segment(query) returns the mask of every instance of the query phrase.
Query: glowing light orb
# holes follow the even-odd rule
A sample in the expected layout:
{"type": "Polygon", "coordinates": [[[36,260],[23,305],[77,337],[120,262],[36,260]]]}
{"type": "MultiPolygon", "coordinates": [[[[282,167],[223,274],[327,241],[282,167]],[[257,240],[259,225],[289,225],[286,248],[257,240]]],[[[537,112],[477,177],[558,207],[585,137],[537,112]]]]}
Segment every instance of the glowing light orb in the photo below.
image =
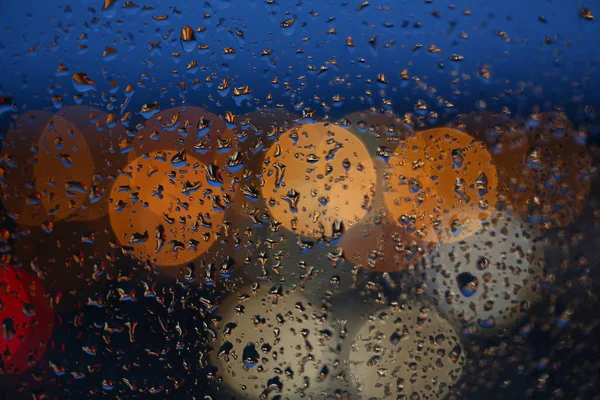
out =
{"type": "Polygon", "coordinates": [[[464,350],[457,335],[450,324],[439,316],[434,310],[420,305],[408,305],[403,309],[387,309],[372,315],[356,332],[348,349],[348,359],[349,371],[358,390],[364,399],[379,398],[399,398],[444,399],[449,392],[451,385],[457,382],[461,376],[465,360],[464,350]]]}
{"type": "Polygon", "coordinates": [[[491,157],[484,144],[461,132],[446,127],[419,132],[416,136],[405,141],[398,147],[394,156],[389,159],[389,169],[387,179],[387,190],[384,195],[386,205],[391,215],[398,224],[424,241],[434,242],[443,241],[449,242],[458,240],[471,235],[481,228],[482,222],[489,218],[495,206],[497,197],[497,172],[491,161],[491,157]]]}
{"type": "Polygon", "coordinates": [[[108,200],[110,188],[119,170],[127,164],[127,154],[121,153],[119,146],[125,139],[125,129],[121,123],[117,123],[116,116],[90,106],[72,106],[59,111],[57,115],[69,121],[69,126],[79,130],[86,142],[89,152],[88,156],[93,160],[94,168],[88,195],[80,210],[69,218],[70,221],[91,221],[102,217],[108,214],[108,200]]]}
{"type": "Polygon", "coordinates": [[[203,253],[217,240],[223,219],[224,204],[217,188],[210,184],[209,174],[213,179],[219,175],[192,156],[172,151],[154,152],[135,160],[124,169],[125,173],[118,177],[111,191],[110,221],[121,245],[132,247],[133,255],[143,260],[149,259],[161,266],[169,266],[180,265],[190,261],[203,253]]]}
{"type": "Polygon", "coordinates": [[[57,220],[68,219],[79,214],[85,205],[93,202],[94,194],[93,178],[94,172],[94,165],[89,148],[81,131],[64,118],[54,115],[39,137],[39,149],[37,155],[37,161],[33,167],[36,189],[41,193],[41,201],[49,214],[57,220]]]}
{"type": "Polygon", "coordinates": [[[365,216],[371,200],[369,195],[376,180],[374,166],[364,145],[350,133],[340,127],[319,123],[311,125],[302,125],[287,132],[268,150],[264,164],[264,184],[261,189],[273,217],[287,229],[308,237],[336,237],[352,226],[365,216]]]}
{"type": "Polygon", "coordinates": [[[278,395],[291,398],[305,396],[316,396],[330,388],[335,376],[334,362],[338,357],[334,350],[337,339],[334,326],[327,322],[321,322],[318,317],[319,311],[307,299],[295,292],[281,291],[278,295],[276,290],[261,288],[254,294],[247,287],[243,302],[236,296],[229,296],[221,306],[219,314],[222,318],[214,345],[215,351],[211,354],[212,364],[219,368],[219,373],[223,378],[224,384],[240,398],[255,399],[263,395],[268,397],[278,395]]]}
{"type": "Polygon", "coordinates": [[[535,228],[507,214],[501,214],[493,219],[489,227],[458,243],[442,243],[435,252],[429,253],[425,259],[424,272],[426,276],[427,295],[434,300],[441,312],[449,315],[458,320],[460,324],[483,332],[487,331],[494,332],[501,328],[509,326],[526,314],[531,304],[540,294],[544,264],[543,240],[535,228]]]}

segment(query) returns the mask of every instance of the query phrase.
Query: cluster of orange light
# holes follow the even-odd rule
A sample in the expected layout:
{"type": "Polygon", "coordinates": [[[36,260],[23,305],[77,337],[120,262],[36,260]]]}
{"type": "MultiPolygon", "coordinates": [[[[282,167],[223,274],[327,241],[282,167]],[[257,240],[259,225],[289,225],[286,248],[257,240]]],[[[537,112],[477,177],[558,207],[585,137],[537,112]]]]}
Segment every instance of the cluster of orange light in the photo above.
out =
{"type": "MultiPolygon", "coordinates": [[[[293,116],[255,112],[238,119],[229,114],[227,121],[198,107],[174,108],[158,113],[133,137],[127,136],[123,127],[109,120],[107,113],[84,106],[69,107],[55,115],[39,111],[26,112],[7,134],[2,151],[3,170],[2,197],[10,216],[19,224],[51,230],[53,223],[98,220],[108,213],[117,244],[133,249],[131,254],[160,266],[180,266],[202,255],[223,234],[224,210],[230,206],[239,215],[248,213],[247,201],[238,195],[246,185],[257,185],[263,210],[287,231],[311,238],[341,236],[340,246],[349,254],[352,262],[383,272],[406,268],[412,259],[424,253],[429,243],[458,241],[477,233],[484,222],[493,216],[497,201],[549,227],[569,224],[580,212],[589,189],[591,161],[583,145],[570,135],[572,127],[562,114],[542,115],[532,127],[502,124],[483,116],[462,118],[461,130],[440,127],[415,133],[394,115],[368,112],[351,114],[340,123],[292,124],[293,116]],[[379,143],[391,147],[386,160],[376,156],[379,143]],[[495,143],[487,135],[491,129],[500,132],[495,143]]],[[[27,301],[13,289],[21,281],[4,270],[2,301],[20,331],[30,327],[16,311],[27,301]]],[[[52,321],[40,321],[39,335],[46,337],[52,321]]],[[[37,358],[38,353],[20,343],[19,347],[37,358]]],[[[26,366],[13,364],[7,368],[23,370],[26,366]]],[[[39,310],[49,306],[46,300],[40,301],[39,310]]],[[[18,351],[12,340],[10,354],[18,351]]]]}
{"type": "MultiPolygon", "coordinates": [[[[263,161],[254,173],[261,177],[259,185],[270,214],[287,229],[308,237],[329,236],[361,226],[342,240],[342,246],[357,251],[364,247],[362,262],[372,258],[382,244],[413,253],[428,243],[455,241],[476,233],[493,212],[498,198],[510,197],[510,204],[525,214],[536,208],[554,216],[553,225],[565,225],[576,216],[589,188],[589,180],[581,177],[589,164],[589,157],[582,156],[583,148],[570,138],[545,137],[543,128],[534,132],[535,137],[529,138],[521,131],[502,135],[503,152],[490,152],[488,144],[456,129],[442,128],[413,133],[405,131],[391,143],[392,151],[387,163],[374,156],[375,140],[405,125],[391,114],[366,112],[347,115],[348,127],[324,123],[297,125],[283,133],[277,132],[267,151],[253,154],[244,148],[242,163],[251,164],[253,158],[263,161]],[[556,189],[548,189],[548,184],[557,168],[567,175],[556,189]],[[532,154],[548,165],[528,168],[532,154]],[[540,148],[532,150],[533,141],[540,148]]],[[[175,108],[164,111],[151,118],[134,138],[126,138],[120,125],[108,127],[107,113],[92,108],[78,106],[67,108],[56,115],[35,111],[24,114],[5,138],[2,160],[11,167],[3,186],[3,201],[20,224],[38,226],[63,220],[72,221],[97,219],[110,211],[111,223],[119,241],[126,245],[134,233],[151,232],[152,236],[137,256],[153,260],[159,265],[180,265],[194,258],[213,243],[218,231],[207,234],[192,250],[156,252],[157,230],[165,220],[165,210],[177,210],[182,197],[178,189],[191,165],[204,193],[195,197],[183,218],[193,223],[202,212],[218,227],[223,214],[211,212],[211,197],[226,194],[236,198],[248,169],[242,173],[225,168],[233,153],[244,147],[236,129],[230,129],[222,119],[197,107],[175,108]],[[167,162],[158,162],[160,151],[185,153],[187,157],[175,179],[170,175],[175,168],[167,162]],[[210,163],[219,168],[224,185],[210,191],[203,171],[210,163]],[[145,193],[136,207],[117,207],[130,195],[118,189],[125,185],[145,193]],[[161,202],[150,191],[161,183],[170,182],[161,202]],[[143,168],[161,171],[150,178],[143,168]]],[[[168,243],[192,239],[182,227],[171,227],[168,243]]],[[[552,116],[543,116],[541,125],[546,125],[552,116]]],[[[569,125],[563,118],[550,123],[569,125]]],[[[468,128],[478,125],[473,121],[466,120],[468,128]]],[[[250,119],[244,123],[255,128],[250,119]]],[[[568,130],[570,126],[556,128],[568,130]]]]}

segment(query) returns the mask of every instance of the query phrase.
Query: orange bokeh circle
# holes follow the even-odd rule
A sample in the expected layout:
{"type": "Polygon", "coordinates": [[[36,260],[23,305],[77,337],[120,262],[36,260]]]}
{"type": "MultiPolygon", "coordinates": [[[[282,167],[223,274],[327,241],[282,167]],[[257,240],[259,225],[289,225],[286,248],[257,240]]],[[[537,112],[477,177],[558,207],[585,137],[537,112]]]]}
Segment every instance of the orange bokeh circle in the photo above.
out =
{"type": "Polygon", "coordinates": [[[591,173],[592,161],[583,139],[574,132],[572,124],[563,113],[550,113],[536,114],[528,121],[513,121],[499,118],[488,113],[462,116],[461,121],[469,132],[473,132],[487,141],[492,150],[493,161],[498,170],[499,180],[499,192],[508,202],[510,206],[538,227],[543,229],[564,226],[570,223],[581,213],[591,186],[591,173]]]}
{"type": "Polygon", "coordinates": [[[162,150],[184,151],[204,164],[213,164],[221,169],[224,187],[232,197],[241,172],[239,169],[228,168],[230,161],[236,151],[236,142],[234,132],[230,129],[222,118],[202,108],[193,106],[178,106],[160,112],[145,122],[143,128],[138,131],[133,139],[128,141],[127,146],[130,162],[139,156],[162,150]]]}
{"type": "MultiPolygon", "coordinates": [[[[571,123],[564,114],[554,113],[538,114],[539,126],[534,126],[522,171],[524,184],[519,184],[518,178],[512,177],[508,188],[513,205],[523,214],[527,216],[530,222],[542,227],[548,228],[567,225],[575,219],[581,213],[591,186],[591,168],[592,160],[583,142],[579,142],[571,123]]],[[[520,172],[513,169],[513,173],[520,172]]]]}
{"type": "Polygon", "coordinates": [[[90,221],[102,217],[108,213],[108,198],[110,188],[119,170],[127,164],[128,156],[120,152],[119,144],[125,139],[125,128],[116,118],[114,114],[109,114],[96,108],[88,106],[70,106],[55,114],[69,121],[69,126],[76,127],[82,133],[90,152],[89,156],[93,160],[94,170],[91,182],[90,192],[94,191],[92,197],[87,197],[80,210],[69,218],[70,221],[90,221]]]}
{"type": "Polygon", "coordinates": [[[376,181],[375,169],[364,145],[355,137],[345,129],[332,125],[321,123],[303,125],[286,132],[268,151],[263,164],[264,184],[261,189],[272,216],[286,228],[302,235],[311,237],[334,236],[350,228],[365,216],[371,201],[370,194],[376,181]]]}
{"type": "Polygon", "coordinates": [[[123,127],[115,123],[112,128],[108,127],[108,114],[91,107],[81,106],[67,107],[54,115],[43,111],[29,111],[22,115],[16,123],[16,128],[9,131],[4,141],[2,156],[5,166],[5,181],[3,185],[3,199],[11,215],[20,225],[39,226],[46,221],[50,220],[54,222],[65,219],[72,221],[88,221],[104,216],[107,211],[107,192],[111,180],[126,159],[116,151],[117,137],[124,132],[123,127]]]}
{"type": "Polygon", "coordinates": [[[421,132],[401,144],[396,150],[396,154],[389,159],[389,167],[384,197],[386,205],[394,220],[407,230],[414,233],[423,241],[432,242],[444,241],[449,242],[459,240],[476,232],[481,228],[482,222],[490,216],[496,204],[498,177],[490,156],[484,144],[475,140],[470,136],[457,130],[446,128],[438,128],[421,132]]]}
{"type": "Polygon", "coordinates": [[[89,200],[92,184],[94,165],[89,148],[81,131],[64,118],[55,115],[50,120],[40,136],[38,144],[37,161],[33,168],[36,188],[41,195],[41,203],[55,220],[69,219],[78,214],[89,200]]]}
{"type": "Polygon", "coordinates": [[[136,159],[128,165],[117,179],[111,191],[110,202],[110,218],[113,229],[122,245],[132,247],[134,256],[142,260],[148,259],[160,266],[171,266],[180,265],[190,261],[202,254],[216,241],[224,217],[222,211],[214,211],[223,207],[222,199],[216,197],[220,189],[211,185],[206,177],[206,166],[192,156],[187,155],[187,160],[179,163],[172,163],[173,156],[177,155],[177,151],[158,151],[136,159]]]}

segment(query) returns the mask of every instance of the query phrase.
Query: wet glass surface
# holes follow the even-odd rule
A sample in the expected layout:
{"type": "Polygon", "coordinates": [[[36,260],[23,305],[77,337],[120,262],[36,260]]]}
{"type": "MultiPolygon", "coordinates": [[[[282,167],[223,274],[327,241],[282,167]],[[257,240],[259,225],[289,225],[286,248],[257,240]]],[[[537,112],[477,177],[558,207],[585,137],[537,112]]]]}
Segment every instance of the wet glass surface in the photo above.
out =
{"type": "Polygon", "coordinates": [[[0,2],[0,291],[0,399],[324,399],[578,399],[600,399],[600,337],[598,253],[600,226],[598,166],[600,135],[598,116],[598,4],[533,0],[527,3],[422,0],[390,1],[179,0],[138,3],[123,0],[47,1],[0,2]]]}

